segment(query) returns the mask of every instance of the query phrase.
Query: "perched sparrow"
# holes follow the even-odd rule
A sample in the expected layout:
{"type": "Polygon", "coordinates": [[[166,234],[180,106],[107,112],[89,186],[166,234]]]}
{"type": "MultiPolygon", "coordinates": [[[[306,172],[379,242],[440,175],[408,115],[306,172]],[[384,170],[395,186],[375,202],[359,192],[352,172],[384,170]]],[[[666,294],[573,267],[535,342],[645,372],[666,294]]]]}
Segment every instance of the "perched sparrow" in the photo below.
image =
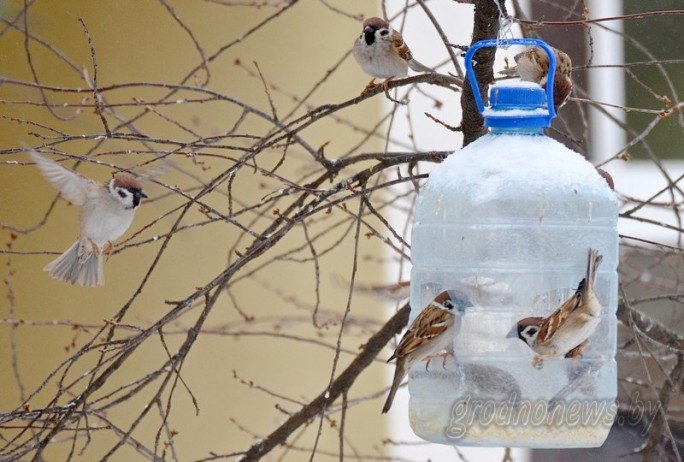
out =
{"type": "Polygon", "coordinates": [[[362,35],[355,41],[352,52],[355,58],[363,70],[365,72],[373,77],[367,88],[375,86],[375,78],[387,79],[382,84],[386,92],[388,83],[392,78],[408,76],[408,67],[417,72],[434,72],[433,70],[413,59],[412,53],[404,41],[401,33],[391,28],[385,20],[377,17],[373,17],[364,21],[362,35]]]}
{"type": "MultiPolygon", "coordinates": [[[[522,81],[528,81],[537,83],[546,89],[546,84],[549,65],[549,58],[544,50],[535,46],[527,48],[524,52],[517,54],[514,58],[517,65],[502,72],[504,74],[513,76],[518,75],[522,81]]],[[[572,70],[572,63],[570,58],[567,54],[560,50],[553,48],[556,58],[556,71],[554,79],[554,105],[556,109],[560,108],[566,101],[572,90],[572,82],[571,78],[572,70]]]]}
{"type": "Polygon", "coordinates": [[[526,343],[537,355],[534,359],[534,367],[541,367],[544,358],[563,355],[567,358],[578,358],[589,343],[589,338],[593,333],[600,321],[601,306],[595,295],[595,283],[597,271],[602,259],[596,250],[590,248],[586,274],[585,278],[581,280],[574,294],[547,318],[535,317],[524,318],[517,323],[507,337],[517,337],[526,343]]]}
{"type": "Polygon", "coordinates": [[[30,151],[30,155],[45,177],[57,187],[65,199],[76,205],[81,207],[79,239],[59,257],[44,268],[53,278],[73,284],[78,283],[84,286],[104,285],[103,256],[109,256],[112,251],[112,241],[121,236],[129,227],[133,219],[135,211],[143,197],[147,197],[142,189],[142,185],[132,176],[124,173],[117,173],[108,183],[102,185],[75,173],[46,158],[34,151],[30,151]]]}
{"type": "Polygon", "coordinates": [[[453,344],[455,311],[463,312],[467,307],[473,306],[464,294],[454,290],[448,290],[441,293],[420,312],[402,338],[393,355],[389,358],[388,363],[396,358],[396,367],[392,385],[388,396],[383,408],[382,413],[388,412],[392,404],[395,395],[404,377],[416,361],[429,360],[439,356],[442,351],[453,352],[453,344]]]}

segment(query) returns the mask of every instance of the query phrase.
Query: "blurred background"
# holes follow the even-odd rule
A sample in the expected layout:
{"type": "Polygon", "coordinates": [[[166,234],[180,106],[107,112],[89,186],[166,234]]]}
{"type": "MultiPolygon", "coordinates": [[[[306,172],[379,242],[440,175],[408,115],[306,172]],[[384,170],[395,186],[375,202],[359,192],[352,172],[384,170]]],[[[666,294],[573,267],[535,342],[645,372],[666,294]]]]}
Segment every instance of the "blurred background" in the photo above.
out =
{"type": "MultiPolygon", "coordinates": [[[[402,33],[417,59],[444,74],[457,72],[422,2],[347,2],[343,0],[69,1],[0,1],[0,227],[2,292],[0,310],[0,459],[31,459],[39,443],[47,443],[44,460],[231,460],[262,440],[331,385],[405,301],[410,262],[410,224],[416,190],[436,158],[460,148],[463,138],[423,114],[457,127],[461,120],[459,88],[422,84],[402,85],[391,95],[410,104],[398,105],[381,95],[359,98],[368,80],[349,54],[363,17],[384,16],[402,33]],[[34,148],[65,167],[102,183],[122,169],[143,175],[148,196],[105,266],[105,286],[96,288],[75,287],[52,279],[41,269],[70,246],[78,235],[78,208],[67,203],[31,163],[25,147],[34,148]],[[391,156],[416,155],[401,163],[391,156]],[[80,403],[68,419],[71,401],[80,403]]],[[[508,31],[516,36],[540,36],[573,57],[575,89],[550,134],[612,173],[622,205],[622,274],[628,296],[645,325],[660,326],[662,334],[646,353],[638,347],[639,328],[624,327],[621,387],[625,416],[631,416],[635,389],[646,402],[660,402],[664,383],[679,404],[681,391],[673,373],[682,360],[674,342],[681,338],[681,179],[683,51],[681,41],[649,38],[652,31],[671,31],[681,14],[653,15],[634,20],[585,23],[587,19],[678,8],[676,0],[607,2],[596,0],[567,6],[564,2],[505,2],[509,12],[521,20],[508,31]],[[536,18],[577,24],[534,26],[536,18]]],[[[337,401],[301,426],[267,460],[337,459],[382,460],[502,460],[509,453],[436,446],[418,441],[407,426],[407,394],[402,388],[389,415],[379,414],[394,368],[384,364],[397,343],[390,342],[337,401]]],[[[426,2],[452,44],[470,44],[474,6],[468,3],[438,0],[426,2]]],[[[636,446],[629,433],[613,437],[609,452],[582,451],[579,456],[607,458],[636,446]]],[[[640,443],[647,440],[648,420],[624,421],[640,443]]],[[[515,451],[514,460],[543,460],[560,454],[515,451]]],[[[501,69],[516,50],[501,50],[495,69],[501,69]]],[[[674,404],[668,417],[676,435],[679,416],[674,404]]]]}
{"type": "MultiPolygon", "coordinates": [[[[3,241],[13,253],[3,255],[4,292],[0,328],[0,409],[8,412],[23,403],[32,408],[67,404],[91,379],[89,373],[99,360],[108,330],[99,331],[126,306],[111,349],[161,318],[173,308],[166,301],[182,300],[216,277],[252,243],[255,235],[269,226],[288,202],[263,199],[290,185],[278,176],[306,182],[316,167],[311,155],[296,145],[264,151],[255,162],[262,169],[244,168],[229,185],[224,182],[195,205],[187,201],[230,166],[293,110],[298,116],[314,105],[341,102],[360,93],[367,80],[346,55],[359,29],[358,20],[343,17],[319,2],[287,8],[288,2],[224,2],[33,2],[3,1],[0,56],[4,81],[0,91],[3,102],[0,207],[3,241]],[[103,182],[121,168],[154,175],[144,186],[150,199],[141,206],[132,225],[105,266],[105,287],[85,288],[52,280],[41,268],[71,245],[78,235],[78,208],[58,198],[56,191],[29,162],[28,155],[15,149],[27,144],[85,176],[103,182]],[[94,59],[97,66],[97,81],[110,130],[119,135],[107,140],[88,84],[95,78],[94,59]],[[234,224],[207,211],[208,206],[227,214],[232,207],[234,224]],[[247,106],[264,112],[270,120],[242,111],[247,106]],[[83,355],[63,364],[88,342],[93,342],[83,355]],[[274,177],[263,174],[282,163],[274,177]],[[173,92],[166,84],[190,88],[173,92]],[[278,113],[271,112],[269,97],[278,113]]],[[[62,461],[71,450],[87,460],[99,460],[120,439],[115,427],[125,432],[146,405],[153,407],[131,436],[149,449],[157,444],[180,461],[243,450],[328,385],[342,316],[347,304],[354,241],[338,242],[349,233],[347,212],[332,206],[329,214],[304,221],[268,255],[245,268],[225,288],[182,367],[182,383],[173,381],[156,397],[165,375],[151,379],[145,388],[133,394],[136,383],[161,366],[182,343],[201,312],[201,298],[142,345],[91,399],[97,409],[82,430],[69,429],[48,448],[45,456],[62,461]],[[165,429],[160,433],[160,408],[172,409],[165,429]],[[321,253],[313,255],[306,240],[321,253]]],[[[345,111],[340,120],[323,120],[304,135],[315,149],[328,142],[328,151],[340,154],[355,149],[381,151],[382,143],[355,128],[374,125],[383,102],[378,98],[345,111]]],[[[338,370],[348,364],[369,332],[377,330],[386,315],[380,298],[359,295],[342,339],[338,370]]],[[[385,425],[377,398],[371,411],[347,416],[345,432],[357,452],[382,454],[379,430],[385,425]]],[[[367,285],[383,282],[380,241],[363,238],[359,243],[360,277],[367,285]]],[[[360,378],[348,400],[383,392],[385,370],[374,366],[360,378]]],[[[16,436],[20,441],[51,416],[46,415],[33,422],[15,422],[2,429],[5,444],[16,436]]],[[[326,416],[321,451],[334,451],[338,444],[334,424],[339,415],[326,416]]],[[[292,441],[291,461],[302,457],[295,448],[311,446],[317,432],[313,425],[292,441]]],[[[143,454],[131,442],[115,452],[114,460],[135,460],[143,454]]]]}

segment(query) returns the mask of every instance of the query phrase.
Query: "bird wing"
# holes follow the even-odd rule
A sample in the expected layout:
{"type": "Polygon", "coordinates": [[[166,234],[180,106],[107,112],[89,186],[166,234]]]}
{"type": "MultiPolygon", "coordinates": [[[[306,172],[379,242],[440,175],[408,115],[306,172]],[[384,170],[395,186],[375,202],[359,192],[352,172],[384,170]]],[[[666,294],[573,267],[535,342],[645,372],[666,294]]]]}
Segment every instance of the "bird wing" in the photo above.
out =
{"type": "Polygon", "coordinates": [[[555,108],[559,108],[564,105],[567,101],[571,93],[572,89],[572,84],[571,80],[567,77],[561,77],[557,78],[554,78],[554,104],[555,108]]]}
{"type": "Polygon", "coordinates": [[[390,360],[397,357],[403,357],[411,353],[434,338],[445,332],[454,323],[454,315],[450,312],[432,305],[428,305],[418,316],[404,335],[393,355],[390,360]]]}
{"type": "Polygon", "coordinates": [[[574,359],[581,358],[584,350],[591,343],[589,339],[584,340],[582,343],[575,347],[565,354],[565,358],[572,358],[574,359]]]}
{"type": "MultiPolygon", "coordinates": [[[[553,313],[548,317],[542,321],[537,338],[537,343],[542,345],[550,341],[554,336],[559,328],[564,325],[572,313],[577,310],[577,314],[573,318],[571,322],[574,327],[586,325],[590,319],[597,319],[600,313],[601,307],[595,296],[595,281],[598,268],[601,264],[602,258],[595,249],[590,249],[586,273],[585,277],[580,281],[574,294],[570,297],[553,313]]],[[[583,345],[578,345],[577,348],[581,347],[583,345]]]]}
{"type": "Polygon", "coordinates": [[[579,284],[574,294],[570,297],[555,311],[549,316],[542,321],[537,338],[537,343],[543,344],[551,340],[556,332],[563,324],[574,310],[579,306],[584,288],[585,284],[585,278],[579,284]]]}
{"type": "Polygon", "coordinates": [[[411,69],[416,72],[435,72],[433,69],[421,63],[414,59],[408,46],[403,39],[402,35],[398,31],[393,31],[390,40],[391,45],[394,50],[402,59],[406,61],[411,69]]]}
{"type": "Polygon", "coordinates": [[[409,48],[403,39],[402,35],[398,31],[393,31],[390,38],[390,42],[392,47],[401,58],[407,61],[413,60],[412,54],[409,48]]]}
{"type": "Polygon", "coordinates": [[[32,159],[40,169],[45,177],[58,188],[62,196],[70,202],[78,206],[83,205],[88,197],[92,195],[97,186],[95,182],[65,168],[53,161],[44,157],[34,150],[30,150],[29,152],[32,159]]]}

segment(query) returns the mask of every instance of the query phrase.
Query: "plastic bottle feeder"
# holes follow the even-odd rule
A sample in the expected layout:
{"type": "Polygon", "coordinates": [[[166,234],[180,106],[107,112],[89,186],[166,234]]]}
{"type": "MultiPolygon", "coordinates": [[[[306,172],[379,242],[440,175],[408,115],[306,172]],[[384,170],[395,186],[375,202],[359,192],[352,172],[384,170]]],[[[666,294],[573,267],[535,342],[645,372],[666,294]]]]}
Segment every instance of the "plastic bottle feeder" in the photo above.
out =
{"type": "Polygon", "coordinates": [[[605,441],[616,413],[617,370],[615,361],[617,326],[618,203],[606,181],[584,157],[542,133],[554,116],[552,83],[545,90],[531,82],[504,82],[491,87],[489,108],[483,106],[472,68],[473,54],[480,48],[501,45],[537,45],[547,52],[550,59],[548,82],[554,82],[555,54],[545,42],[528,39],[477,42],[465,56],[467,72],[479,109],[491,131],[435,167],[418,198],[412,234],[411,320],[440,292],[453,289],[468,295],[473,306],[456,314],[456,331],[453,341],[454,355],[442,360],[416,362],[409,374],[409,421],[415,433],[427,441],[452,445],[532,447],[537,448],[599,447],[605,441]],[[534,316],[547,317],[576,290],[586,271],[589,249],[596,249],[603,258],[597,276],[596,295],[601,305],[600,321],[580,359],[551,356],[535,367],[535,352],[519,338],[507,336],[520,319],[534,316]]]}

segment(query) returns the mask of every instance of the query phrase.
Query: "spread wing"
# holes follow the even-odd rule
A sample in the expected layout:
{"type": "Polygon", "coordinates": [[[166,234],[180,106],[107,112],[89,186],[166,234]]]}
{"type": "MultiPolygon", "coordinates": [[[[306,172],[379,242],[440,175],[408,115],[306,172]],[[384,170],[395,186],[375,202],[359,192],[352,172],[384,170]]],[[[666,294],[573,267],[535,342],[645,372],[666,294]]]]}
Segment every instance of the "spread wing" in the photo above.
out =
{"type": "Polygon", "coordinates": [[[72,171],[65,168],[53,161],[44,157],[34,150],[30,150],[29,153],[31,157],[47,179],[58,188],[61,194],[65,199],[74,204],[79,206],[83,205],[88,197],[93,194],[95,190],[98,186],[95,182],[83,177],[72,171]]]}
{"type": "Polygon", "coordinates": [[[574,294],[570,297],[555,311],[549,316],[543,320],[540,326],[537,341],[539,344],[543,344],[552,338],[560,326],[562,326],[572,312],[579,306],[585,285],[585,278],[579,284],[577,289],[574,294]]]}
{"type": "Polygon", "coordinates": [[[454,322],[454,315],[448,311],[429,304],[418,316],[404,335],[393,355],[389,360],[399,357],[404,357],[431,340],[445,332],[454,322]]]}

